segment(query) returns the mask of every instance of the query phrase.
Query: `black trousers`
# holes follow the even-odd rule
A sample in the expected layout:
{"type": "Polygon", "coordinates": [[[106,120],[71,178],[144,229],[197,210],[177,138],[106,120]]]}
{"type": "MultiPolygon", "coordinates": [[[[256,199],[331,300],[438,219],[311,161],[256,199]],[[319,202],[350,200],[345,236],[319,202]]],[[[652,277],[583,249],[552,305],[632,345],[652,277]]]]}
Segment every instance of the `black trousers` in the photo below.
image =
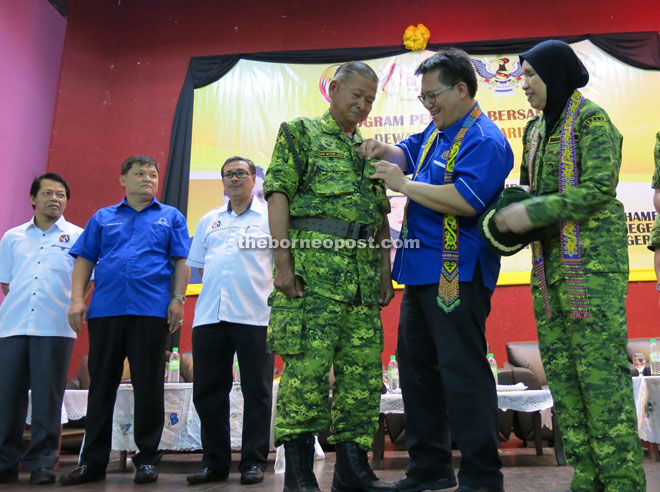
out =
{"type": "Polygon", "coordinates": [[[45,336],[13,336],[0,338],[0,359],[3,365],[3,374],[0,378],[0,393],[4,402],[0,407],[0,472],[16,465],[21,460],[30,471],[42,468],[53,468],[57,460],[57,453],[60,433],[62,400],[65,390],[68,370],[75,339],[67,337],[45,336]],[[23,453],[23,434],[27,410],[29,389],[32,390],[31,442],[27,451],[23,453]]]}
{"type": "Polygon", "coordinates": [[[200,418],[204,466],[221,473],[229,472],[231,461],[231,451],[229,413],[229,394],[232,388],[232,365],[235,352],[238,358],[244,404],[241,455],[239,470],[243,471],[255,465],[265,471],[269,451],[273,374],[274,356],[266,351],[266,327],[226,322],[194,327],[192,336],[194,368],[193,379],[193,401],[200,418]]]}
{"type": "Polygon", "coordinates": [[[107,467],[111,445],[113,414],[117,389],[121,380],[124,359],[128,357],[134,394],[134,439],[139,451],[132,459],[136,466],[144,464],[157,465],[162,455],[158,449],[164,425],[164,390],[165,344],[168,328],[165,318],[140,316],[115,316],[89,319],[89,354],[88,365],[90,377],[85,436],[80,463],[102,469],[107,467]]]}
{"type": "Polygon", "coordinates": [[[438,284],[405,287],[401,307],[397,349],[406,423],[406,441],[410,457],[407,475],[429,479],[453,476],[451,457],[452,436],[461,451],[459,478],[460,485],[502,487],[501,463],[498,453],[499,441],[497,431],[497,398],[494,379],[486,358],[485,322],[490,310],[491,291],[483,286],[478,267],[472,282],[460,282],[460,305],[447,314],[436,303],[438,284]]]}

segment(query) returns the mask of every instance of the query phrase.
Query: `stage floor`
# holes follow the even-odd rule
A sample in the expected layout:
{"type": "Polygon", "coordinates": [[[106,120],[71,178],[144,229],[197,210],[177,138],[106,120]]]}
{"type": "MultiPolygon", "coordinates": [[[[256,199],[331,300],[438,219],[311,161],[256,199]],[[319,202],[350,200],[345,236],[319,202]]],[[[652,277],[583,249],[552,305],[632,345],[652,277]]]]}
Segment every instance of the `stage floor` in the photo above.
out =
{"type": "MultiPolygon", "coordinates": [[[[119,454],[113,451],[106,481],[98,483],[67,488],[66,490],[82,492],[91,491],[160,490],[168,491],[189,490],[236,492],[280,492],[283,487],[284,474],[274,474],[273,469],[275,454],[271,453],[269,457],[269,466],[263,483],[249,486],[240,485],[240,475],[237,469],[239,454],[235,453],[233,457],[232,470],[228,481],[193,487],[187,485],[185,475],[195,473],[200,467],[201,453],[166,453],[162,461],[159,470],[159,480],[155,484],[137,485],[133,483],[133,469],[130,459],[126,471],[120,471],[119,454]]],[[[544,456],[536,456],[534,448],[513,448],[500,450],[504,467],[505,491],[510,492],[543,492],[556,489],[560,490],[569,488],[572,472],[572,468],[557,466],[552,448],[544,448],[544,456]]],[[[375,471],[381,480],[388,481],[396,480],[402,476],[408,461],[407,452],[387,450],[383,464],[384,469],[375,471]]],[[[335,460],[334,452],[327,452],[325,460],[315,461],[315,471],[322,491],[330,491],[335,460]]],[[[644,461],[649,491],[660,491],[660,462],[653,462],[646,456],[644,461]]],[[[22,471],[19,482],[9,485],[0,485],[0,490],[21,490],[29,487],[29,474],[22,471]]],[[[69,473],[76,464],[77,456],[70,454],[62,456],[59,473],[69,473]]],[[[459,453],[454,451],[454,464],[457,469],[460,457],[459,453]]]]}

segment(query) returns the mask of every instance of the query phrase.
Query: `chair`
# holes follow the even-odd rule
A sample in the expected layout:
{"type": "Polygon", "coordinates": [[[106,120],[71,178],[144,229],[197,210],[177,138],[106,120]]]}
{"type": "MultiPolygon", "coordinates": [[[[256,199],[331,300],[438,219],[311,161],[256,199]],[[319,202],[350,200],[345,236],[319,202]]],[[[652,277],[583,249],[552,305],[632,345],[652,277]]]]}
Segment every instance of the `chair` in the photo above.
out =
{"type": "MultiPolygon", "coordinates": [[[[506,344],[507,360],[503,366],[513,370],[513,384],[522,382],[531,390],[543,389],[548,387],[547,378],[543,366],[537,341],[527,342],[510,342],[506,344]]],[[[541,426],[541,419],[540,412],[515,412],[513,428],[515,435],[522,440],[525,445],[531,437],[534,441],[537,455],[542,455],[542,440],[546,440],[554,445],[556,458],[559,465],[565,465],[566,462],[561,434],[555,418],[553,409],[552,424],[553,430],[541,426]]]]}

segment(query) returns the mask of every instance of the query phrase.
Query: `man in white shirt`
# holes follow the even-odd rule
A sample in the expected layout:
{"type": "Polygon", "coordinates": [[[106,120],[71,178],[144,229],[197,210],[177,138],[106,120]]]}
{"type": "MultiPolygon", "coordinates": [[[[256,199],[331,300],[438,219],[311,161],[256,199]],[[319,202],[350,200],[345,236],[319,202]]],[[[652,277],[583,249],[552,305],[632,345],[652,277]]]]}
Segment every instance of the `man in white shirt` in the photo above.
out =
{"type": "Polygon", "coordinates": [[[204,468],[196,474],[186,477],[189,484],[199,484],[226,480],[230,469],[231,455],[229,416],[229,396],[232,386],[232,365],[235,352],[239,363],[244,404],[241,459],[239,465],[242,485],[262,482],[269,449],[274,356],[266,350],[266,332],[270,311],[266,301],[273,287],[272,274],[272,254],[267,209],[252,193],[255,183],[255,165],[247,158],[236,156],[226,160],[221,169],[224,190],[230,201],[204,215],[199,221],[192,243],[187,264],[200,270],[203,286],[196,305],[193,326],[193,401],[200,417],[204,468]]]}
{"type": "Polygon", "coordinates": [[[76,335],[69,325],[67,315],[70,303],[72,272],[75,260],[68,253],[83,229],[66,221],[63,216],[70,194],[68,184],[56,173],[47,173],[33,180],[30,193],[34,216],[30,221],[7,231],[0,241],[0,286],[5,297],[0,307],[0,357],[4,372],[0,380],[0,393],[4,401],[0,408],[0,484],[18,480],[18,463],[22,462],[31,472],[30,481],[34,484],[45,484],[55,482],[53,470],[57,457],[62,403],[73,345],[76,335]],[[31,442],[24,454],[22,436],[25,423],[28,401],[28,388],[32,390],[31,442]]]}

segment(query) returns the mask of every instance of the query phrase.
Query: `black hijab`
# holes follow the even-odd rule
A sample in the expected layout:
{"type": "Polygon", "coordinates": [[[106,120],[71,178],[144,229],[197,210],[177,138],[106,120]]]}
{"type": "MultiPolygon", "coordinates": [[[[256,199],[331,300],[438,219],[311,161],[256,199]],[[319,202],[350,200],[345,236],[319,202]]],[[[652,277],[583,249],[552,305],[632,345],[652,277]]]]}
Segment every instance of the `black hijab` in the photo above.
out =
{"type": "Polygon", "coordinates": [[[547,98],[546,105],[543,111],[546,124],[546,131],[550,132],[559,118],[573,92],[578,88],[585,86],[590,78],[588,72],[571,47],[563,41],[555,40],[547,40],[540,43],[531,49],[519,55],[521,63],[526,60],[541,78],[547,87],[547,98]]]}

